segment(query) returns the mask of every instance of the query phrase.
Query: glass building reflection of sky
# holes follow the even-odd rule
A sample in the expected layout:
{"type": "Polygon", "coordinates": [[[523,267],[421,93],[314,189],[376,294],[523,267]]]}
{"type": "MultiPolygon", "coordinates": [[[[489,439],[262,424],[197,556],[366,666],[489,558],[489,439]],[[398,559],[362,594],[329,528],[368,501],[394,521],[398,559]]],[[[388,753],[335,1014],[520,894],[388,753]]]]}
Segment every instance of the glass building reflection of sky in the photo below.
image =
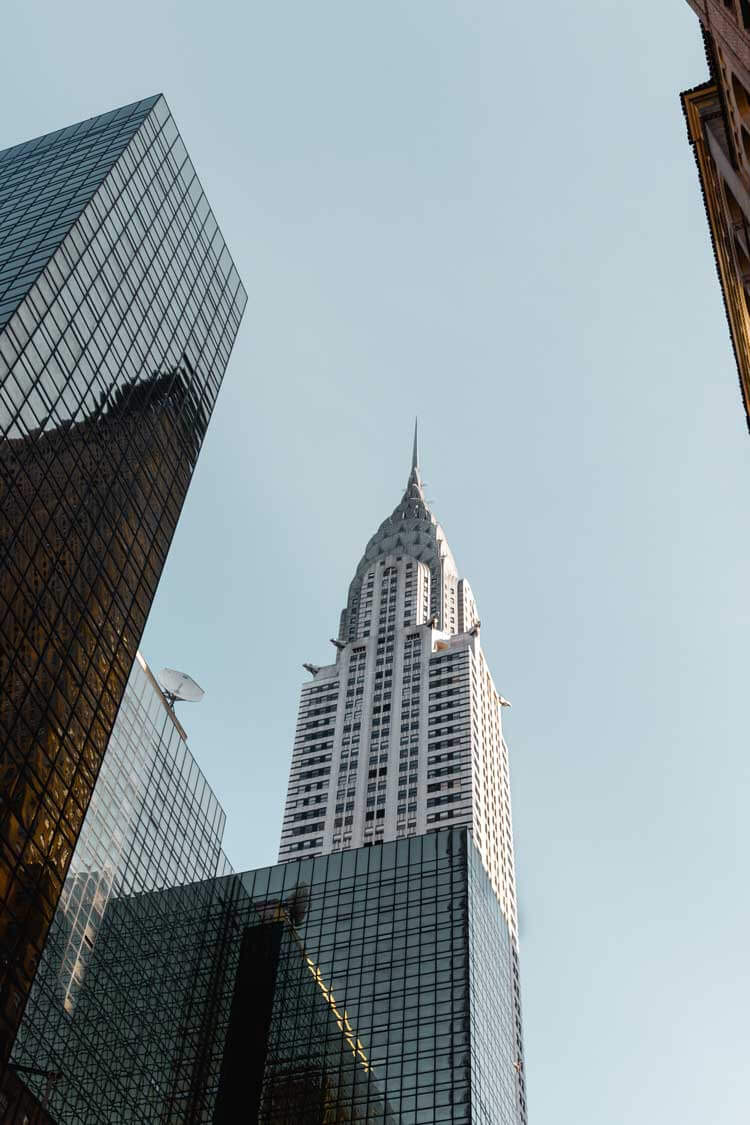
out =
{"type": "Polygon", "coordinates": [[[14,1053],[14,1062],[55,1071],[51,1055],[64,1050],[71,1034],[71,1020],[78,998],[87,985],[87,967],[95,950],[111,901],[140,893],[180,886],[226,873],[231,870],[221,847],[226,816],[187,746],[185,731],[166,701],[140,652],[132,669],[100,774],[83,824],[31,994],[14,1053]]]}
{"type": "Polygon", "coordinates": [[[0,1073],[10,1052],[95,783],[245,306],[246,294],[164,98],[159,95],[0,152],[0,717],[0,1073]]]}
{"type": "MultiPolygon", "coordinates": [[[[132,671],[71,864],[58,909],[61,925],[68,934],[61,962],[53,968],[63,989],[65,1010],[73,1011],[75,999],[110,897],[182,885],[226,872],[227,864],[221,849],[225,815],[187,746],[185,732],[167,705],[152,674],[139,652],[132,671]]],[[[49,973],[53,967],[45,956],[41,972],[49,973]]]]}
{"type": "Polygon", "coordinates": [[[64,1042],[55,1044],[46,1058],[62,1076],[49,1105],[57,1122],[184,1121],[227,1123],[243,1119],[265,1125],[321,1125],[325,1122],[376,1121],[384,1125],[446,1125],[450,1122],[518,1125],[512,997],[513,956],[508,927],[467,829],[456,829],[197,883],[188,887],[111,899],[64,1042]]]}
{"type": "Polygon", "coordinates": [[[155,96],[0,151],[0,329],[5,325],[45,268],[48,262],[159,99],[155,96]]]}

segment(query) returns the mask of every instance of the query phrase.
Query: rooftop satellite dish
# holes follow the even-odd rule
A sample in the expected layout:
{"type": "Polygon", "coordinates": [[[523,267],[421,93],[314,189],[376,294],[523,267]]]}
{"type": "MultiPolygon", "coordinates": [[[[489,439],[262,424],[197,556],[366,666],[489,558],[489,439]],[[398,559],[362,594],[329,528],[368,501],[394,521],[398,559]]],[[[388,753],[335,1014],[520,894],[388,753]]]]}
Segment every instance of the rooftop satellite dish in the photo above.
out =
{"type": "Polygon", "coordinates": [[[204,695],[204,690],[189,675],[173,669],[165,668],[159,674],[158,681],[162,689],[165,700],[171,708],[176,701],[195,702],[200,702],[204,695]]]}

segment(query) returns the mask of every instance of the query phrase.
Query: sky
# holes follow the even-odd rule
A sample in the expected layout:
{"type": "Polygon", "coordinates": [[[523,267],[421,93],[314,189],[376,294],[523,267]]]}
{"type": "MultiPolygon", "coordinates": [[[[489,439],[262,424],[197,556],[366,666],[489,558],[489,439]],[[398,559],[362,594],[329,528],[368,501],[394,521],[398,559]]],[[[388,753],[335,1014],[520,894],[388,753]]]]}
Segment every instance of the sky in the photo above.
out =
{"type": "Polygon", "coordinates": [[[249,292],[248,307],[141,647],[152,666],[184,668],[207,690],[202,704],[180,710],[193,750],[227,812],[226,851],[237,870],[275,862],[303,661],[328,662],[347,588],[366,541],[399,500],[408,475],[413,417],[419,414],[427,494],[479,602],[484,646],[499,690],[514,706],[503,716],[510,749],[519,896],[527,1085],[531,1125],[745,1125],[750,1097],[746,1014],[750,1006],[748,851],[750,843],[747,690],[750,447],[697,179],[677,94],[707,77],[697,20],[683,0],[569,0],[555,5],[501,0],[319,0],[313,3],[133,0],[126,6],[5,0],[0,148],[163,90],[249,292]]]}

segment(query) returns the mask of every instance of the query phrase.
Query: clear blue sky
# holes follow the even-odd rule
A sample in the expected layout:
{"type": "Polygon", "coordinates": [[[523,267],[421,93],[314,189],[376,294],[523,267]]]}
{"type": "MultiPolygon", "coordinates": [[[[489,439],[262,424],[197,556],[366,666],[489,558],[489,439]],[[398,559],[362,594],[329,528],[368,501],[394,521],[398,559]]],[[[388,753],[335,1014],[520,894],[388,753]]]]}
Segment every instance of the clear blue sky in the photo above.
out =
{"type": "Polygon", "coordinates": [[[510,746],[522,927],[523,990],[531,1125],[746,1125],[749,1105],[748,696],[750,447],[691,153],[677,93],[707,75],[697,22],[684,1],[569,0],[561,4],[474,0],[284,3],[133,0],[127,5],[5,1],[1,147],[160,90],[166,94],[250,293],[246,318],[143,643],[148,660],[189,670],[208,691],[199,709],[182,708],[193,748],[228,812],[227,848],[236,867],[260,866],[275,859],[302,661],[326,661],[353,568],[369,535],[397,502],[408,472],[413,414],[423,419],[423,475],[460,567],[479,598],[485,644],[499,690],[514,703],[505,723],[510,746]]]}

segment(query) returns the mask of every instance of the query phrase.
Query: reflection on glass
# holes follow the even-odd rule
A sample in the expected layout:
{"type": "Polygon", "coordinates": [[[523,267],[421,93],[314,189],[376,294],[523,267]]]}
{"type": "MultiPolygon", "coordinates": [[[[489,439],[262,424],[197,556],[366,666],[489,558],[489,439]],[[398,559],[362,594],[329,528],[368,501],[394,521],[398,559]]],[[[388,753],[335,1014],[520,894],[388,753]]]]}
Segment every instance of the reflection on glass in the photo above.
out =
{"type": "Polygon", "coordinates": [[[67,1032],[53,1044],[39,1036],[47,1064],[64,1074],[49,1103],[58,1123],[89,1121],[256,1123],[264,1125],[322,1125],[327,1122],[376,1122],[398,1125],[473,1121],[488,1125],[518,1125],[512,943],[499,904],[466,828],[459,828],[385,845],[296,862],[165,891],[111,899],[67,1032]]]}
{"type": "Polygon", "coordinates": [[[154,98],[0,153],[0,410],[0,1072],[10,1050],[115,719],[245,303],[235,267],[221,268],[220,249],[209,244],[205,219],[195,222],[194,171],[172,157],[177,132],[164,133],[170,115],[162,98],[154,98]],[[19,273],[24,238],[36,240],[37,254],[26,273],[19,273]]]}

